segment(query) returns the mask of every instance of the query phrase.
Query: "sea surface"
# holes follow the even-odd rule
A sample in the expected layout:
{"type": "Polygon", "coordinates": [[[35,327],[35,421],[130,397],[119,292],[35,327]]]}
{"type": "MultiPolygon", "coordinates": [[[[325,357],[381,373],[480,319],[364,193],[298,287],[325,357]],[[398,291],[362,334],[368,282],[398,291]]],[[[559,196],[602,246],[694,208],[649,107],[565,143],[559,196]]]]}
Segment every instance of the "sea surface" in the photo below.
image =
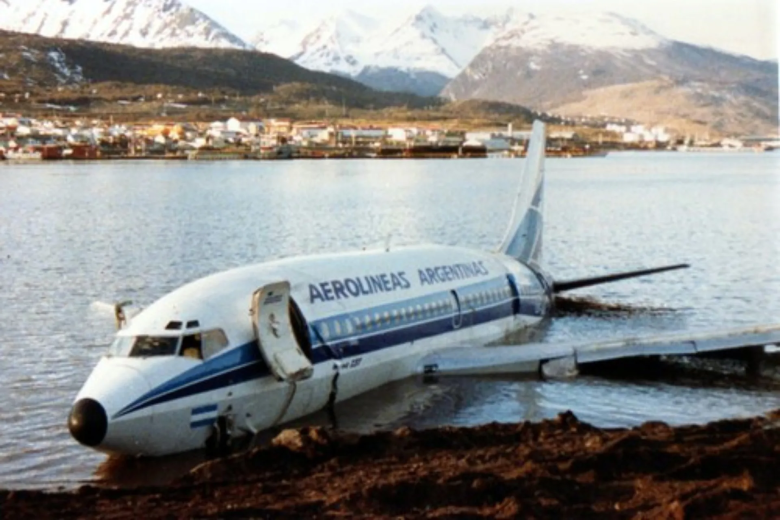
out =
{"type": "MultiPolygon", "coordinates": [[[[348,160],[249,162],[188,162],[0,163],[0,488],[71,488],[88,481],[131,484],[163,482],[193,466],[205,456],[197,453],[155,461],[109,459],[71,440],[65,424],[72,400],[112,339],[114,323],[106,303],[129,299],[141,307],[188,281],[223,269],[295,255],[429,242],[492,249],[499,243],[508,222],[522,159],[475,159],[471,160],[348,160]]],[[[637,309],[634,313],[556,317],[545,333],[544,341],[609,338],[719,329],[780,322],[780,153],[750,154],[660,153],[614,153],[604,158],[547,159],[544,253],[546,267],[558,280],[681,262],[691,263],[691,269],[579,290],[576,294],[637,309]]],[[[337,406],[338,427],[362,432],[402,426],[472,425],[495,421],[543,420],[570,409],[583,420],[602,426],[629,426],[653,419],[679,424],[753,415],[780,408],[780,393],[754,384],[691,384],[653,379],[606,379],[588,376],[564,381],[544,382],[530,378],[475,378],[403,381],[337,406]]]]}

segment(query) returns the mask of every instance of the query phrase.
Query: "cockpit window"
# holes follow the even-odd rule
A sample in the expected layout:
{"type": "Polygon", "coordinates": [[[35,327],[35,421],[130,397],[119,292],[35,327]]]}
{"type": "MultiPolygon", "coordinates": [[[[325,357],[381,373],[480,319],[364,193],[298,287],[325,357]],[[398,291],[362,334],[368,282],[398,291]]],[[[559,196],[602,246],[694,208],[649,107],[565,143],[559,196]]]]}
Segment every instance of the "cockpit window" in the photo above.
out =
{"type": "Polygon", "coordinates": [[[181,356],[197,359],[203,359],[202,350],[202,343],[201,334],[190,335],[184,336],[182,341],[181,356]]]}
{"type": "Polygon", "coordinates": [[[177,350],[179,339],[178,337],[139,336],[134,338],[132,347],[129,352],[128,357],[141,357],[164,356],[175,355],[177,350]]]}
{"type": "Polygon", "coordinates": [[[229,343],[224,331],[220,329],[214,329],[183,336],[117,336],[109,349],[109,356],[124,357],[138,357],[169,356],[176,355],[179,351],[179,341],[181,340],[180,355],[196,359],[208,359],[219,352],[228,347],[229,343]]]}
{"type": "Polygon", "coordinates": [[[223,330],[219,329],[214,329],[202,332],[202,354],[204,359],[208,359],[220,351],[228,346],[229,342],[223,330]]]}
{"type": "Polygon", "coordinates": [[[127,336],[117,336],[109,348],[109,355],[111,356],[124,357],[128,355],[133,345],[135,338],[127,336]]]}

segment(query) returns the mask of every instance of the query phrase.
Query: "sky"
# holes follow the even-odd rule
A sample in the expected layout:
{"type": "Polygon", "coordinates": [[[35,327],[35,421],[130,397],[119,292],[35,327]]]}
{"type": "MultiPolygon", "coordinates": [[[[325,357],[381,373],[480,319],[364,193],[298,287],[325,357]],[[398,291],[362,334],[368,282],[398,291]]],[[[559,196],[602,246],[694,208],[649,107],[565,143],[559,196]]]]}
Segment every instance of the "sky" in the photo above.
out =
{"type": "Polygon", "coordinates": [[[432,5],[445,14],[483,14],[505,10],[510,7],[536,13],[560,11],[611,11],[637,19],[662,36],[677,40],[716,48],[761,59],[777,59],[779,53],[780,1],[776,0],[509,0],[328,0],[324,2],[309,0],[256,0],[250,3],[243,0],[181,0],[185,3],[202,11],[242,38],[251,40],[262,27],[276,20],[320,18],[348,9],[376,16],[387,17],[407,16],[427,5],[432,5]]]}

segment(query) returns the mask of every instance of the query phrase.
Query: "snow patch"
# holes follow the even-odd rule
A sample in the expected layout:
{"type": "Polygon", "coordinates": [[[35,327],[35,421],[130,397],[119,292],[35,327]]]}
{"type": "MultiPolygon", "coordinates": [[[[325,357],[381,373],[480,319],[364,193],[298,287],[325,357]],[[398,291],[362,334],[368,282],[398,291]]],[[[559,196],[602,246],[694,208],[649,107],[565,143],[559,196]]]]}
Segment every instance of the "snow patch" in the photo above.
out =
{"type": "Polygon", "coordinates": [[[0,28],[7,30],[40,34],[44,36],[77,39],[86,39],[154,48],[184,46],[231,48],[249,48],[247,44],[202,13],[185,5],[178,0],[8,0],[0,3],[0,28]]]}
{"type": "Polygon", "coordinates": [[[26,60],[35,63],[37,63],[38,59],[37,56],[38,52],[34,50],[23,50],[21,53],[22,57],[26,60]]]}
{"type": "Polygon", "coordinates": [[[67,63],[66,55],[59,49],[50,51],[47,55],[48,62],[55,70],[55,75],[57,79],[58,83],[62,84],[75,82],[78,83],[83,82],[84,78],[82,68],[78,65],[72,68],[67,63]]]}
{"type": "Polygon", "coordinates": [[[634,50],[652,48],[662,45],[666,40],[638,22],[613,13],[590,14],[580,13],[528,15],[514,19],[505,33],[496,39],[495,44],[501,47],[514,47],[528,49],[543,49],[555,44],[573,45],[596,49],[607,49],[634,50]]]}
{"type": "Polygon", "coordinates": [[[259,51],[276,53],[310,69],[357,75],[366,67],[398,69],[404,71],[422,70],[438,73],[451,78],[461,72],[470,62],[500,31],[506,22],[504,18],[487,19],[470,16],[453,17],[444,15],[433,7],[428,6],[403,19],[379,18],[347,11],[316,24],[286,19],[263,28],[254,41],[259,51]]]}

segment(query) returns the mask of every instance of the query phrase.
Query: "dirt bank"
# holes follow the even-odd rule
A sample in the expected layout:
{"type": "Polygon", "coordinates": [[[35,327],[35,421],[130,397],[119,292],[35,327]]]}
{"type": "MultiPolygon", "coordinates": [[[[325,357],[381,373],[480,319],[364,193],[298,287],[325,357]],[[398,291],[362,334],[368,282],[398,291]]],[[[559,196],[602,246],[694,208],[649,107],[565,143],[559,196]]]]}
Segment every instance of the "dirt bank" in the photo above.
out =
{"type": "Polygon", "coordinates": [[[537,424],[488,425],[474,428],[442,428],[418,432],[407,429],[364,436],[334,433],[320,427],[284,431],[267,447],[203,464],[172,485],[154,488],[108,489],[86,486],[74,492],[0,491],[0,517],[5,518],[311,518],[315,517],[420,518],[488,517],[493,518],[573,518],[596,515],[600,518],[780,518],[780,411],[761,418],[715,422],[709,425],[673,428],[661,423],[648,423],[635,429],[599,429],[579,421],[571,413],[537,424]]]}

